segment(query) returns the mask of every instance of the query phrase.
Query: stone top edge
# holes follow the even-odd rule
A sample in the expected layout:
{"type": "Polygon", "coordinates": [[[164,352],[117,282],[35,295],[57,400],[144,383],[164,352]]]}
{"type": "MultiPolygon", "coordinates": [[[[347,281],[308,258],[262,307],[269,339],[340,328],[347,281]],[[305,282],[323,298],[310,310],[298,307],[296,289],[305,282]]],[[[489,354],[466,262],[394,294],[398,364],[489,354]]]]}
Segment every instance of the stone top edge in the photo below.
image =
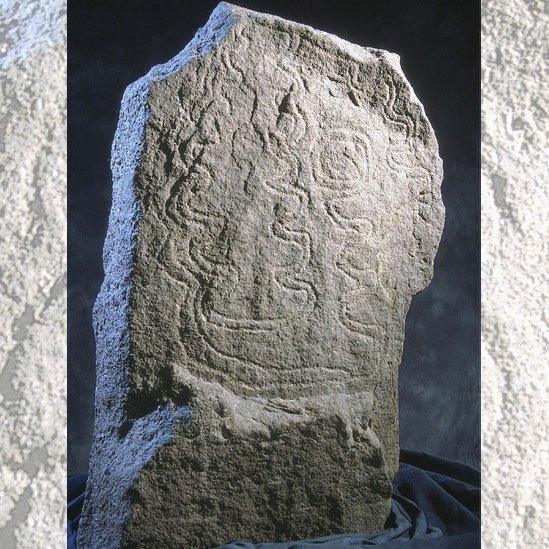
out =
{"type": "MultiPolygon", "coordinates": [[[[119,122],[112,149],[111,166],[113,174],[120,174],[124,171],[114,165],[120,163],[130,170],[127,174],[134,168],[142,147],[141,134],[147,122],[149,114],[148,100],[154,83],[162,81],[181,71],[192,61],[211,52],[222,43],[226,35],[238,25],[244,25],[250,21],[276,28],[300,32],[310,40],[317,40],[322,48],[338,52],[352,60],[364,65],[382,63],[392,68],[407,88],[409,101],[417,106],[428,127],[431,127],[423,106],[401,68],[399,56],[386,50],[361,46],[347,41],[337,36],[304,24],[285,19],[278,16],[257,12],[226,2],[220,2],[211,13],[206,23],[198,29],[193,37],[182,50],[166,62],[153,66],[148,73],[127,86],[122,97],[119,122]],[[127,144],[122,146],[121,138],[133,134],[131,154],[127,151],[127,144]],[[124,156],[129,157],[123,160],[114,153],[117,147],[125,149],[124,156]],[[117,162],[112,161],[117,158],[117,162]]],[[[436,143],[433,131],[432,137],[436,143]]]]}
{"type": "Polygon", "coordinates": [[[416,97],[401,68],[399,55],[382,49],[367,47],[352,43],[337,36],[302,23],[295,22],[278,16],[254,11],[226,2],[220,2],[211,13],[209,19],[195,34],[185,48],[169,60],[164,63],[153,66],[147,74],[128,86],[124,95],[133,93],[135,89],[166,78],[182,69],[191,60],[212,50],[221,43],[224,37],[236,24],[250,20],[270,24],[276,24],[289,29],[302,31],[310,35],[315,35],[325,41],[326,45],[331,45],[360,63],[386,61],[401,76],[408,86],[411,99],[422,105],[416,97]]]}
{"type": "Polygon", "coordinates": [[[241,18],[247,18],[261,22],[275,22],[286,27],[315,34],[332,43],[359,61],[371,61],[376,60],[380,57],[384,57],[391,62],[399,64],[400,58],[397,54],[376,48],[362,46],[345,40],[336,35],[313,27],[309,25],[286,19],[279,16],[258,12],[227,2],[220,2],[214,11],[218,9],[224,9],[233,14],[233,16],[241,18]]]}
{"type": "Polygon", "coordinates": [[[275,22],[282,26],[292,29],[301,30],[308,33],[313,33],[341,50],[357,61],[362,62],[377,62],[383,60],[390,64],[393,69],[400,75],[408,87],[410,92],[410,99],[415,102],[421,107],[423,113],[423,106],[415,94],[413,89],[402,70],[400,62],[400,56],[393,52],[378,48],[363,46],[348,41],[336,35],[313,27],[308,25],[283,18],[279,16],[258,12],[227,2],[220,2],[212,12],[212,16],[217,10],[224,11],[230,14],[236,19],[242,19],[247,18],[261,22],[275,22]]]}

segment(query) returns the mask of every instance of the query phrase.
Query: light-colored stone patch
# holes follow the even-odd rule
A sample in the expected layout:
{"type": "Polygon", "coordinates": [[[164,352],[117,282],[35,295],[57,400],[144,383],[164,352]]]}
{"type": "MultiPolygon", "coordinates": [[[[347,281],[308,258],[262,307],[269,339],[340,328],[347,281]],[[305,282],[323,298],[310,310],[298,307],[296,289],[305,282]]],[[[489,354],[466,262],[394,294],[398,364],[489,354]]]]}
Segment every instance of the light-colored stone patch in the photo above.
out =
{"type": "Polygon", "coordinates": [[[60,0],[15,2],[7,0],[0,2],[0,445],[0,548],[65,547],[66,417],[66,101],[65,5],[60,0]]]}
{"type": "Polygon", "coordinates": [[[487,549],[549,547],[547,503],[549,451],[548,420],[548,281],[549,249],[548,182],[549,164],[547,160],[548,102],[547,67],[549,19],[546,2],[517,0],[484,0],[482,16],[483,86],[482,213],[482,374],[483,402],[482,479],[483,544],[487,549]]]}

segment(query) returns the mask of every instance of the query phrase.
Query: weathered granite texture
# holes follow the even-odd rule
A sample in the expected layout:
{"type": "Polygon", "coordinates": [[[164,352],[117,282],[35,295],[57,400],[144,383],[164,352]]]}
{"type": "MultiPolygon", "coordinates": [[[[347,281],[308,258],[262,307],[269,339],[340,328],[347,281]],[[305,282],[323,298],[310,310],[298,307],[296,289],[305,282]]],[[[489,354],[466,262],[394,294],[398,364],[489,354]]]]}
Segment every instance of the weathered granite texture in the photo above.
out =
{"type": "Polygon", "coordinates": [[[8,549],[33,547],[47,549],[65,546],[66,486],[66,111],[66,50],[65,3],[61,0],[3,0],[0,4],[0,547],[8,549]]]}
{"type": "Polygon", "coordinates": [[[549,15],[545,3],[527,0],[484,0],[483,5],[482,41],[483,45],[482,247],[482,373],[483,389],[482,430],[482,494],[483,545],[486,549],[548,547],[547,500],[549,485],[548,388],[549,384],[548,355],[549,346],[548,311],[549,280],[547,269],[549,222],[547,207],[549,200],[547,147],[549,95],[547,87],[549,15]]]}
{"type": "Polygon", "coordinates": [[[435,137],[422,108],[402,74],[396,56],[380,50],[365,49],[302,25],[221,3],[184,51],[127,89],[112,152],[113,202],[104,256],[105,278],[94,312],[97,347],[96,425],[88,489],[79,537],[80,547],[211,547],[238,537],[254,541],[305,538],[334,532],[382,529],[390,508],[391,480],[398,463],[398,372],[407,310],[412,296],[428,284],[444,220],[440,189],[442,166],[435,137]]]}

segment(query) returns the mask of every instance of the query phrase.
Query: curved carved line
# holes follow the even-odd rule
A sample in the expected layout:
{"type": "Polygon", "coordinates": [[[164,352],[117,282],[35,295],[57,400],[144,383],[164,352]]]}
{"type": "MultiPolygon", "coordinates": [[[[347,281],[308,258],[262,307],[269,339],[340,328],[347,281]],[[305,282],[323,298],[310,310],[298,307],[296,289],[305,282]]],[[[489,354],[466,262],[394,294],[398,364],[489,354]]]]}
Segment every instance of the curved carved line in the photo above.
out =
{"type": "Polygon", "coordinates": [[[237,331],[262,332],[268,332],[274,330],[281,325],[283,319],[263,319],[261,320],[245,318],[236,318],[225,315],[211,309],[206,316],[208,324],[212,324],[226,330],[237,331]]]}
{"type": "Polygon", "coordinates": [[[305,267],[309,264],[311,256],[311,236],[307,231],[303,230],[288,229],[279,222],[275,221],[271,227],[274,235],[285,242],[298,245],[301,251],[301,257],[297,271],[293,268],[280,269],[275,278],[279,284],[288,289],[294,291],[305,291],[307,294],[307,300],[316,303],[318,300],[318,292],[312,283],[306,280],[301,276],[305,267]]]}
{"type": "Polygon", "coordinates": [[[202,288],[196,292],[193,301],[195,317],[197,329],[207,345],[217,354],[225,358],[234,360],[243,365],[248,367],[251,365],[263,371],[268,371],[261,364],[251,359],[244,361],[240,358],[238,356],[227,353],[217,347],[212,341],[206,328],[208,321],[206,314],[204,312],[204,306],[203,302],[205,290],[206,289],[202,288]]]}
{"type": "Polygon", "coordinates": [[[340,320],[344,327],[348,329],[353,332],[366,337],[373,340],[379,332],[379,328],[377,325],[358,321],[351,318],[348,312],[348,306],[341,301],[340,314],[340,320]]]}

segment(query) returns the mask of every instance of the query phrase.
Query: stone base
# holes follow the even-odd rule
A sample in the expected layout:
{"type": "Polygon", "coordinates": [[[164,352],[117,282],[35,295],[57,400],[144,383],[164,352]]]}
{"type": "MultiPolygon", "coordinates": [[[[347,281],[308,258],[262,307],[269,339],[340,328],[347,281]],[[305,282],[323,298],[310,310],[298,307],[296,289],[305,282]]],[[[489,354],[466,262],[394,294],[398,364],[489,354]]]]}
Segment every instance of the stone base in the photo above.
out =
{"type": "Polygon", "coordinates": [[[124,533],[124,547],[211,548],[238,538],[253,542],[284,541],[324,536],[334,533],[366,531],[374,532],[382,529],[390,511],[391,482],[386,473],[381,451],[372,444],[372,431],[350,426],[343,418],[333,415],[325,418],[291,422],[267,427],[259,422],[257,432],[239,432],[238,424],[226,422],[212,432],[210,418],[208,431],[200,428],[200,420],[188,429],[180,428],[171,443],[160,450],[155,457],[142,471],[131,493],[131,516],[124,533]]]}

